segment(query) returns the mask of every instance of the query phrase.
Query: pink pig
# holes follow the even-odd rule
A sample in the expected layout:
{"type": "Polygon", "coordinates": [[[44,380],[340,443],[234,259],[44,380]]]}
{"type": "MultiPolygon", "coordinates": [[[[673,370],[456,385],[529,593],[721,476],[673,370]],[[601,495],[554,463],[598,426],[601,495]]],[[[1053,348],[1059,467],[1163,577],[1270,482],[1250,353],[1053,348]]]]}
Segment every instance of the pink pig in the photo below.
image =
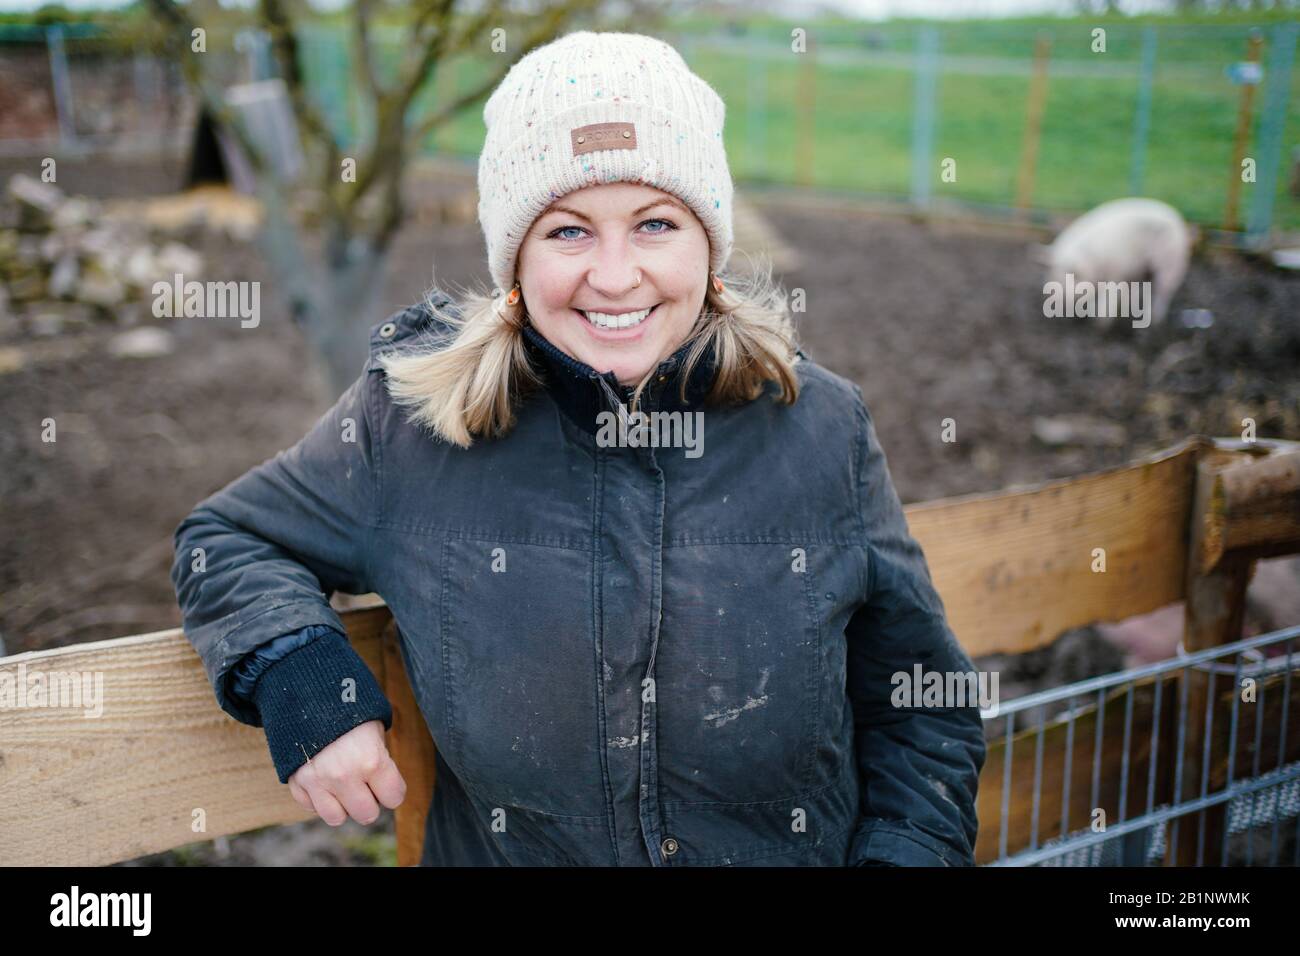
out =
{"type": "MultiPolygon", "coordinates": [[[[1176,209],[1158,200],[1134,197],[1109,201],[1080,216],[1061,232],[1050,246],[1035,246],[1035,258],[1048,268],[1048,281],[1065,282],[1066,273],[1072,273],[1074,283],[1129,282],[1151,279],[1150,298],[1142,300],[1145,316],[1158,322],[1165,319],[1171,300],[1185,278],[1193,248],[1200,237],[1200,229],[1187,224],[1176,209]]],[[[1136,328],[1148,323],[1135,323],[1136,328]]]]}

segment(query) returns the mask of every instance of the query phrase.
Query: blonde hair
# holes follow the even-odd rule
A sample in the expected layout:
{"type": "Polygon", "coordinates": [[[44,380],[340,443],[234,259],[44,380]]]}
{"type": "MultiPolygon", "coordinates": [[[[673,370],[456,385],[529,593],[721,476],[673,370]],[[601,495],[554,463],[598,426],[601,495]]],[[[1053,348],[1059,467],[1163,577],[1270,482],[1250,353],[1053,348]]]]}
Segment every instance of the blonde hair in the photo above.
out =
{"type": "MultiPolygon", "coordinates": [[[[469,448],[477,437],[503,437],[514,427],[516,403],[543,383],[529,361],[523,333],[527,309],[522,297],[514,307],[480,289],[460,291],[458,305],[435,295],[439,290],[435,283],[422,296],[424,308],[450,330],[418,341],[414,347],[394,350],[376,360],[387,375],[389,393],[395,403],[413,409],[407,420],[462,448],[469,448]]],[[[718,294],[710,280],[696,325],[683,344],[693,343],[683,363],[682,388],[711,342],[719,371],[704,401],[706,405],[739,404],[759,397],[770,380],[780,388],[774,399],[792,405],[800,392],[794,366],[799,360],[796,336],[784,290],[772,279],[770,263],[765,263],[746,276],[720,275],[725,290],[718,294]]],[[[629,410],[636,411],[642,392],[656,371],[653,366],[636,386],[629,410]]]]}

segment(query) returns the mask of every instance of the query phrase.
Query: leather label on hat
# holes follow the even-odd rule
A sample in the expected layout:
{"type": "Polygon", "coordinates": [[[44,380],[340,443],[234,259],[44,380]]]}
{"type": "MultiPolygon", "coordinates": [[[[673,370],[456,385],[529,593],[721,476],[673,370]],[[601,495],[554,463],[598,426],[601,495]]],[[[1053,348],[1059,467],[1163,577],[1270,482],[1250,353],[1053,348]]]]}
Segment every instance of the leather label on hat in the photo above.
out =
{"type": "Polygon", "coordinates": [[[596,150],[619,149],[635,149],[637,145],[636,134],[634,124],[630,122],[604,122],[571,129],[571,138],[574,157],[596,150]]]}

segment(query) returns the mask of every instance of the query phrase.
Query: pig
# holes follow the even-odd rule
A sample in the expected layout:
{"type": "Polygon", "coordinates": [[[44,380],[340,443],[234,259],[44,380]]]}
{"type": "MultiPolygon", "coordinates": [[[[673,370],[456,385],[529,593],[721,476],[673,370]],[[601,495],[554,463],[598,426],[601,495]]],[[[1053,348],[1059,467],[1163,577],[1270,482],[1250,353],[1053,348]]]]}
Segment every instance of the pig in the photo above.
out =
{"type": "MultiPolygon", "coordinates": [[[[1151,320],[1164,321],[1172,298],[1184,280],[1193,248],[1200,239],[1200,229],[1188,225],[1176,209],[1155,199],[1129,197],[1106,202],[1076,219],[1058,235],[1050,246],[1034,246],[1035,259],[1047,267],[1048,281],[1066,283],[1066,273],[1072,274],[1075,289],[1084,281],[1093,283],[1142,281],[1151,278],[1150,297],[1140,300],[1144,315],[1134,310],[1135,327],[1145,326],[1151,320]]],[[[1108,326],[1115,316],[1099,316],[1099,321],[1108,326]]]]}

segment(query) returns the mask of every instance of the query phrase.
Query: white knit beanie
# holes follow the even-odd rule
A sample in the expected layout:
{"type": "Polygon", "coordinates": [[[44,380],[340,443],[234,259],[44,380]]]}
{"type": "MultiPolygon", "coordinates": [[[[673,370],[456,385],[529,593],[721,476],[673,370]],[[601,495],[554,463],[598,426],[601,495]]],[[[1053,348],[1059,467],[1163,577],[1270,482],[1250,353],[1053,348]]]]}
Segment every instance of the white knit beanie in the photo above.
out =
{"type": "Polygon", "coordinates": [[[723,140],[725,105],[714,89],[693,73],[671,45],[652,37],[629,33],[576,31],[538,48],[515,63],[484,105],[486,136],[478,167],[479,219],[485,235],[490,271],[499,290],[514,286],[516,258],[522,239],[538,215],[558,197],[590,185],[623,181],[647,184],[679,198],[698,216],[710,239],[710,269],[721,272],[733,250],[732,185],[723,140]]]}

